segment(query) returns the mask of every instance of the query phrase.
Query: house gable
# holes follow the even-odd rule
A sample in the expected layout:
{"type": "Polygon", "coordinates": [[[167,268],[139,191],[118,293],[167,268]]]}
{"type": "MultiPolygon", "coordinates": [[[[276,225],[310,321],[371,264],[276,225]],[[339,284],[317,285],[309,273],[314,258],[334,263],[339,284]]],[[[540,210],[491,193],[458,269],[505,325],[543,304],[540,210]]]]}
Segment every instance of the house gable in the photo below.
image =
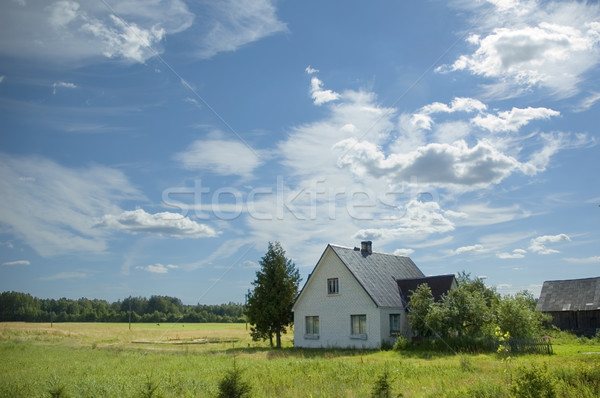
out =
{"type": "Polygon", "coordinates": [[[422,284],[427,284],[431,290],[435,302],[440,301],[442,296],[448,292],[448,291],[457,287],[457,283],[454,274],[450,274],[448,275],[432,276],[420,278],[398,280],[397,283],[400,295],[405,306],[407,305],[413,292],[422,284]]]}

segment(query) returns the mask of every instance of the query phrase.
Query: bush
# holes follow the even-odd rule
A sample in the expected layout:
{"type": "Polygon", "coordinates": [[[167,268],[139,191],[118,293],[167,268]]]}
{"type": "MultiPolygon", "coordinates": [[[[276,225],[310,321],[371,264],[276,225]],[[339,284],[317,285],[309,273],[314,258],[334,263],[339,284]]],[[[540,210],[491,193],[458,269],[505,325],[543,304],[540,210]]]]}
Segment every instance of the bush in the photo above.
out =
{"type": "Polygon", "coordinates": [[[517,370],[516,375],[511,386],[511,391],[514,397],[519,398],[556,398],[555,384],[554,380],[548,373],[546,366],[540,367],[536,365],[532,365],[530,368],[522,367],[517,370]]]}
{"type": "Polygon", "coordinates": [[[402,335],[398,335],[394,344],[393,348],[395,351],[399,351],[408,349],[411,345],[411,341],[402,335]]]}
{"type": "Polygon", "coordinates": [[[237,398],[250,397],[251,388],[249,384],[242,379],[242,372],[236,367],[234,361],[234,366],[225,376],[219,383],[219,391],[218,398],[237,398]]]}
{"type": "MultiPolygon", "coordinates": [[[[389,378],[389,372],[386,368],[381,376],[377,380],[374,387],[372,395],[373,398],[391,398],[393,393],[389,378]]],[[[402,394],[399,394],[398,397],[402,397],[402,394]]]]}

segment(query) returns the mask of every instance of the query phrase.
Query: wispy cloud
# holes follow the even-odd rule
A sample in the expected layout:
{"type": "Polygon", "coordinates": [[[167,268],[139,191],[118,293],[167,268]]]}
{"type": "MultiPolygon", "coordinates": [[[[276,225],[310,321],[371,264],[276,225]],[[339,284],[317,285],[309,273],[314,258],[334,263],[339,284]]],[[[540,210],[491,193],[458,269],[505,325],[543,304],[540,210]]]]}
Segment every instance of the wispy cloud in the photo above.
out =
{"type": "Polygon", "coordinates": [[[107,228],[132,233],[149,233],[179,238],[204,238],[217,236],[217,232],[212,228],[206,225],[198,223],[180,214],[167,212],[163,212],[154,214],[150,214],[141,209],[137,209],[132,211],[125,211],[117,215],[108,214],[103,216],[95,223],[94,227],[99,228],[107,228]]]}
{"type": "Polygon", "coordinates": [[[191,170],[205,170],[220,175],[238,175],[246,177],[250,177],[255,169],[261,165],[263,161],[257,152],[238,140],[214,139],[208,139],[206,140],[198,140],[192,143],[186,150],[175,155],[174,158],[185,168],[191,170]]]}
{"type": "Polygon", "coordinates": [[[83,272],[79,272],[75,271],[76,272],[61,272],[54,275],[39,278],[42,280],[49,280],[47,281],[56,280],[79,279],[81,279],[88,278],[87,274],[83,272]]]}
{"type": "Polygon", "coordinates": [[[600,263],[600,256],[590,256],[592,257],[580,258],[571,258],[573,257],[568,258],[564,258],[564,260],[570,263],[575,264],[593,264],[600,263]]]}
{"type": "Polygon", "coordinates": [[[594,106],[600,99],[600,93],[596,92],[583,99],[580,103],[574,110],[576,112],[583,112],[588,110],[594,106]]]}
{"type": "Polygon", "coordinates": [[[522,249],[514,249],[511,253],[507,252],[497,253],[496,256],[501,259],[517,259],[524,258],[527,251],[522,249]]]}
{"type": "Polygon", "coordinates": [[[5,262],[1,265],[6,266],[26,266],[30,265],[30,261],[26,260],[15,260],[17,261],[13,261],[5,262]]]}
{"type": "Polygon", "coordinates": [[[205,11],[209,18],[203,18],[201,22],[194,25],[193,29],[200,29],[198,56],[205,58],[210,58],[221,52],[234,51],[243,46],[274,34],[288,31],[287,25],[278,19],[276,12],[275,2],[271,0],[257,0],[250,2],[242,0],[225,0],[212,3],[205,11]]]}
{"type": "Polygon", "coordinates": [[[310,74],[314,74],[319,72],[319,70],[315,68],[312,68],[310,65],[306,67],[305,72],[310,75],[310,74]]]}
{"type": "Polygon", "coordinates": [[[82,168],[68,168],[46,158],[34,156],[17,156],[2,154],[0,158],[0,190],[3,194],[0,209],[0,221],[27,244],[42,256],[50,256],[66,253],[100,253],[106,250],[106,233],[93,227],[93,219],[102,215],[121,212],[118,205],[121,201],[135,199],[142,201],[144,197],[122,172],[108,167],[96,165],[82,168]]]}
{"type": "Polygon", "coordinates": [[[158,274],[165,274],[169,272],[169,270],[178,269],[179,267],[180,266],[170,264],[166,265],[165,265],[158,263],[158,264],[143,266],[137,266],[136,269],[143,270],[147,272],[158,274]]]}
{"type": "Polygon", "coordinates": [[[74,89],[78,86],[73,83],[68,82],[64,82],[60,81],[61,82],[56,82],[52,84],[53,92],[53,94],[56,94],[58,88],[74,89]]]}

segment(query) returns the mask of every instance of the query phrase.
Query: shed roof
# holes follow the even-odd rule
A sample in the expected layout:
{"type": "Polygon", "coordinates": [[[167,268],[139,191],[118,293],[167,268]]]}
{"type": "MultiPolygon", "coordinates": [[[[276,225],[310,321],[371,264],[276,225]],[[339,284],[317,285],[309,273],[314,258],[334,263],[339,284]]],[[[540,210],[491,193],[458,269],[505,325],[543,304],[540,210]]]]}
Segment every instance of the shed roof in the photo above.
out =
{"type": "Polygon", "coordinates": [[[452,273],[447,275],[433,276],[411,279],[398,280],[397,285],[403,300],[408,303],[413,292],[419,286],[426,283],[430,288],[435,301],[439,301],[443,295],[451,289],[455,283],[455,277],[452,273]]]}
{"type": "Polygon", "coordinates": [[[374,252],[370,254],[357,248],[351,248],[333,245],[329,245],[341,261],[342,261],[378,307],[402,307],[403,305],[398,289],[397,280],[411,278],[422,278],[424,275],[409,257],[374,252]]]}
{"type": "Polygon", "coordinates": [[[596,310],[600,309],[600,276],[594,278],[578,279],[570,280],[544,281],[537,305],[537,309],[544,312],[569,311],[596,310]]]}

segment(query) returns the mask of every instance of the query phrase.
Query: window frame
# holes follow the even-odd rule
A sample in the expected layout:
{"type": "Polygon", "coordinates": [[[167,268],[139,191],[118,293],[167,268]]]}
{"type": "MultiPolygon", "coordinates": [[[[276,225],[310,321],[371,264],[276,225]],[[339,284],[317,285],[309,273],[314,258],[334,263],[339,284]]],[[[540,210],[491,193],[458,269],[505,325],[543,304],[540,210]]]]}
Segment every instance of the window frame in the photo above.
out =
{"type": "Polygon", "coordinates": [[[390,335],[392,336],[396,335],[401,334],[401,314],[399,313],[390,313],[389,315],[389,319],[390,335]],[[394,330],[392,318],[397,318],[397,329],[395,329],[394,330]]]}
{"type": "Polygon", "coordinates": [[[352,314],[350,317],[350,337],[354,339],[360,339],[367,340],[367,314],[352,314]],[[357,326],[357,328],[354,327],[357,326]]]}
{"type": "Polygon", "coordinates": [[[305,339],[318,339],[319,337],[320,327],[320,323],[319,316],[312,315],[310,316],[305,316],[305,336],[304,334],[305,339]],[[316,319],[316,323],[315,325],[315,321],[316,319]],[[310,324],[310,329],[309,327],[310,324]]]}
{"type": "Polygon", "coordinates": [[[339,278],[328,278],[327,281],[327,294],[330,295],[335,295],[339,294],[339,278]]]}

